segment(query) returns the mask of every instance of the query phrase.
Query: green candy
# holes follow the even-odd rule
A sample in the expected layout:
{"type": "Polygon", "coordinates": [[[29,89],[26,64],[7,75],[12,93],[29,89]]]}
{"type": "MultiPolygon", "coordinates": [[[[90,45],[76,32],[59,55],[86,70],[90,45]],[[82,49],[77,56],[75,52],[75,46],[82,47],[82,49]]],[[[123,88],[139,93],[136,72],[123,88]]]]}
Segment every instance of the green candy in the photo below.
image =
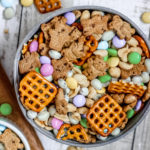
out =
{"type": "Polygon", "coordinates": [[[144,83],[141,83],[142,86],[144,86],[144,83]]]}
{"type": "Polygon", "coordinates": [[[105,62],[108,60],[108,55],[103,58],[105,62]]]}
{"type": "Polygon", "coordinates": [[[127,111],[127,117],[128,119],[132,118],[134,114],[134,110],[132,109],[131,109],[127,111]]]}
{"type": "Polygon", "coordinates": [[[107,51],[108,51],[108,55],[111,56],[117,56],[118,54],[117,50],[112,48],[108,48],[107,51]]]}
{"type": "Polygon", "coordinates": [[[139,63],[141,60],[141,55],[137,52],[131,52],[128,56],[128,61],[132,64],[139,64],[139,63]]]}
{"type": "Polygon", "coordinates": [[[74,64],[74,68],[75,67],[81,70],[81,66],[79,66],[74,64]]]}
{"type": "Polygon", "coordinates": [[[12,112],[12,108],[10,104],[6,103],[5,103],[1,105],[0,108],[0,113],[5,116],[10,115],[12,112]]]}
{"type": "Polygon", "coordinates": [[[81,125],[85,128],[87,128],[87,119],[86,118],[82,118],[80,122],[81,125]]]}
{"type": "Polygon", "coordinates": [[[111,80],[111,76],[108,74],[107,74],[103,76],[99,76],[98,79],[99,79],[101,83],[105,83],[111,80]]]}
{"type": "Polygon", "coordinates": [[[35,69],[36,72],[40,73],[40,70],[37,66],[35,69]]]}

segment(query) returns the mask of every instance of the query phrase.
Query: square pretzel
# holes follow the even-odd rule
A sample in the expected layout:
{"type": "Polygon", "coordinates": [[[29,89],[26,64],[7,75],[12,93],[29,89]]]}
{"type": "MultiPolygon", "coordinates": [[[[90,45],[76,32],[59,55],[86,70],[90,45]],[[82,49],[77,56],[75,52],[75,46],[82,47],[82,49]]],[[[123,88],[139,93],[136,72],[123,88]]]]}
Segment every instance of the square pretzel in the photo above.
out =
{"type": "Polygon", "coordinates": [[[54,10],[61,8],[61,1],[59,0],[34,0],[35,4],[37,8],[40,12],[41,13],[47,13],[54,10]]]}
{"type": "Polygon", "coordinates": [[[92,107],[87,114],[87,119],[89,123],[96,131],[96,132],[105,137],[106,136],[108,136],[114,129],[120,125],[125,118],[126,116],[125,112],[123,111],[121,106],[114,100],[108,95],[104,95],[106,96],[101,97],[92,107]]]}
{"type": "Polygon", "coordinates": [[[20,83],[20,87],[19,90],[22,103],[25,107],[26,109],[30,109],[34,111],[39,112],[52,101],[55,96],[57,92],[57,88],[51,83],[48,81],[38,73],[34,71],[30,72],[22,79],[20,83]]]}

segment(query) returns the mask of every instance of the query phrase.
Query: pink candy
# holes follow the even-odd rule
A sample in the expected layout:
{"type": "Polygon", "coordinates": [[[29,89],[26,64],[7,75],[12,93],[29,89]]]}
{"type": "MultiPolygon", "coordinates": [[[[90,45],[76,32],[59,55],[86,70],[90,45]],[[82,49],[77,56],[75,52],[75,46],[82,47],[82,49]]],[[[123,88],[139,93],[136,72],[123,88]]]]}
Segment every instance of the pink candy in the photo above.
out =
{"type": "Polygon", "coordinates": [[[56,118],[53,118],[51,122],[53,128],[59,130],[60,128],[63,123],[63,121],[56,118]]]}
{"type": "Polygon", "coordinates": [[[35,40],[31,42],[29,49],[31,53],[34,52],[36,52],[38,49],[38,42],[35,40]]]}
{"type": "Polygon", "coordinates": [[[44,76],[48,76],[52,75],[54,70],[52,65],[48,64],[43,64],[40,70],[40,73],[44,76]]]}

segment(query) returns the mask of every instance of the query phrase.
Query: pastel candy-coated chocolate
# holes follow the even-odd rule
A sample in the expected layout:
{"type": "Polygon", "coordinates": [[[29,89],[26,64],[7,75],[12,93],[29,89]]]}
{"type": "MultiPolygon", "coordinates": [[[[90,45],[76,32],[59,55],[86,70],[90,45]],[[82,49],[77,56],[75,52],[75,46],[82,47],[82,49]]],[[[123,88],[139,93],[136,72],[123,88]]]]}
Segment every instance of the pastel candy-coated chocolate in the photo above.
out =
{"type": "Polygon", "coordinates": [[[74,68],[75,67],[81,70],[81,66],[79,66],[74,64],[74,68]]]}
{"type": "Polygon", "coordinates": [[[6,8],[8,7],[12,7],[12,6],[14,2],[14,0],[1,0],[1,5],[6,8]]]}
{"type": "Polygon", "coordinates": [[[102,141],[104,141],[109,137],[104,137],[99,134],[96,135],[97,139],[98,139],[102,141]]]}
{"type": "Polygon", "coordinates": [[[134,110],[132,109],[131,109],[127,111],[127,117],[128,119],[132,118],[134,114],[134,110]]]}
{"type": "Polygon", "coordinates": [[[117,56],[118,53],[116,49],[111,48],[107,48],[109,49],[106,51],[108,51],[108,55],[111,56],[117,56]]]}
{"type": "Polygon", "coordinates": [[[104,50],[108,49],[109,46],[107,41],[103,41],[99,42],[97,49],[100,50],[104,50]]]}
{"type": "Polygon", "coordinates": [[[71,12],[67,12],[64,16],[67,20],[66,24],[67,23],[69,25],[73,24],[75,21],[75,14],[71,12]]]}
{"type": "Polygon", "coordinates": [[[139,64],[139,63],[141,60],[141,55],[137,52],[130,52],[132,53],[128,54],[128,59],[129,63],[134,64],[139,64]]]}
{"type": "Polygon", "coordinates": [[[7,8],[5,9],[3,15],[4,13],[4,18],[6,19],[10,19],[14,17],[15,13],[14,9],[10,7],[11,8],[7,8]]]}
{"type": "Polygon", "coordinates": [[[50,76],[49,76],[43,77],[50,82],[52,82],[53,78],[51,74],[50,76]]]}
{"type": "Polygon", "coordinates": [[[103,58],[105,62],[108,60],[108,55],[103,58]]]}
{"type": "Polygon", "coordinates": [[[40,73],[44,76],[48,76],[52,75],[54,70],[52,65],[48,64],[43,64],[40,70],[40,73]]]}
{"type": "Polygon", "coordinates": [[[7,128],[5,126],[1,125],[0,126],[0,131],[2,132],[7,128]]]}
{"type": "Polygon", "coordinates": [[[28,118],[33,119],[35,119],[37,116],[37,112],[30,110],[28,110],[27,113],[28,118]]]}
{"type": "Polygon", "coordinates": [[[104,32],[102,36],[102,40],[107,41],[113,40],[112,39],[115,35],[115,33],[111,30],[109,31],[104,32]]]}
{"type": "Polygon", "coordinates": [[[38,49],[38,42],[35,40],[33,40],[30,45],[29,49],[31,53],[34,52],[36,52],[38,49]]]}
{"type": "Polygon", "coordinates": [[[38,67],[36,67],[35,70],[37,73],[40,73],[40,68],[38,67]]]}
{"type": "Polygon", "coordinates": [[[44,110],[46,111],[40,111],[42,112],[38,113],[37,118],[41,121],[47,121],[50,115],[48,111],[44,110]]]}
{"type": "Polygon", "coordinates": [[[144,12],[142,15],[142,21],[145,23],[150,23],[150,12],[144,12]]]}
{"type": "Polygon", "coordinates": [[[83,118],[80,120],[80,124],[85,128],[87,128],[87,119],[85,118],[83,118]]]}
{"type": "Polygon", "coordinates": [[[26,7],[31,6],[33,4],[33,0],[21,0],[21,4],[26,7]]]}
{"type": "Polygon", "coordinates": [[[117,128],[112,131],[111,135],[116,136],[118,136],[120,133],[120,128],[117,128]]]}
{"type": "Polygon", "coordinates": [[[113,45],[117,48],[121,48],[125,46],[126,42],[125,39],[121,39],[117,36],[114,36],[112,41],[113,45]]]}
{"type": "Polygon", "coordinates": [[[73,99],[73,104],[77,107],[81,107],[85,105],[86,101],[85,97],[82,95],[76,95],[73,99]]]}
{"type": "Polygon", "coordinates": [[[46,56],[41,56],[40,59],[40,63],[43,64],[50,64],[51,62],[50,58],[46,56]]]}
{"type": "Polygon", "coordinates": [[[12,108],[10,104],[6,103],[5,103],[1,105],[0,108],[0,113],[5,116],[10,115],[12,112],[12,108]]]}
{"type": "Polygon", "coordinates": [[[63,123],[63,121],[56,118],[53,118],[51,122],[53,128],[59,130],[63,123]]]}
{"type": "Polygon", "coordinates": [[[102,83],[97,79],[93,79],[91,82],[92,87],[93,87],[98,90],[102,89],[102,83]]]}
{"type": "Polygon", "coordinates": [[[142,103],[142,101],[140,100],[138,100],[134,110],[137,111],[139,111],[141,107],[142,103]]]}
{"type": "Polygon", "coordinates": [[[54,59],[60,59],[61,57],[61,55],[58,51],[54,50],[50,50],[49,52],[49,56],[54,59]]]}
{"type": "Polygon", "coordinates": [[[111,80],[111,76],[108,74],[107,74],[103,76],[99,76],[99,78],[97,79],[99,79],[101,83],[105,83],[111,80]]]}

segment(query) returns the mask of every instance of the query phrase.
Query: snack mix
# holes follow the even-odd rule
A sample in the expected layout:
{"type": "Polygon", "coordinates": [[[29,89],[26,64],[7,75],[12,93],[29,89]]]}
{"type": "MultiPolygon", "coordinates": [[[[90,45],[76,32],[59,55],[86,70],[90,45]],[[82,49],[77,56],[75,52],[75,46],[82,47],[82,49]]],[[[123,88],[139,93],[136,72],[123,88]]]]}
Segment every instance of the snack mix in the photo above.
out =
{"type": "Polygon", "coordinates": [[[47,23],[41,25],[41,29],[23,46],[21,59],[19,63],[19,70],[21,75],[20,88],[19,86],[20,99],[27,112],[27,116],[35,121],[35,123],[46,130],[53,132],[57,139],[64,140],[74,140],[83,143],[94,143],[98,140],[107,140],[108,136],[118,136],[123,128],[124,129],[129,120],[133,117],[144,107],[144,103],[150,98],[150,79],[149,75],[150,71],[150,57],[149,50],[145,42],[142,38],[130,24],[117,15],[105,13],[100,11],[76,10],[72,12],[68,12],[63,15],[55,17],[47,23]]]}
{"type": "Polygon", "coordinates": [[[0,150],[23,150],[25,149],[24,145],[19,137],[10,129],[0,124],[0,150]]]}

